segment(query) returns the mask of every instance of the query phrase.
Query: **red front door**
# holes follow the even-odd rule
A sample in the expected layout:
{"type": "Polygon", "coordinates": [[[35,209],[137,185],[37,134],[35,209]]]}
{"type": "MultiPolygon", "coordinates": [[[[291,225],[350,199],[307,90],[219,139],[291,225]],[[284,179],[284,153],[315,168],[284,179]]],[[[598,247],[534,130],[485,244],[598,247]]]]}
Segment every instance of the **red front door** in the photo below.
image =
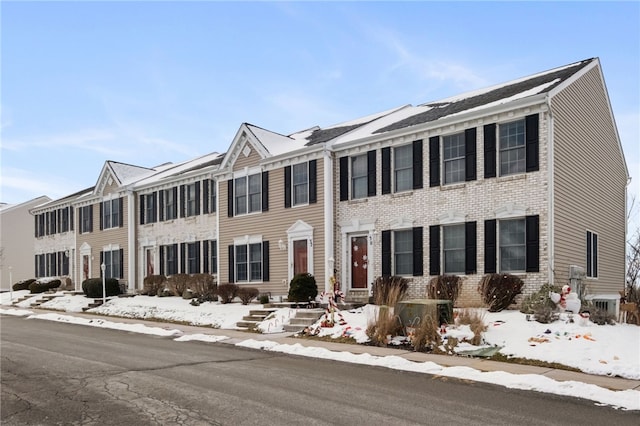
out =
{"type": "Polygon", "coordinates": [[[358,289],[363,289],[367,288],[368,274],[368,253],[367,236],[359,236],[357,237],[351,237],[351,288],[358,289]]]}
{"type": "Polygon", "coordinates": [[[308,272],[308,259],[307,240],[297,240],[293,242],[294,274],[295,275],[308,272]]]}

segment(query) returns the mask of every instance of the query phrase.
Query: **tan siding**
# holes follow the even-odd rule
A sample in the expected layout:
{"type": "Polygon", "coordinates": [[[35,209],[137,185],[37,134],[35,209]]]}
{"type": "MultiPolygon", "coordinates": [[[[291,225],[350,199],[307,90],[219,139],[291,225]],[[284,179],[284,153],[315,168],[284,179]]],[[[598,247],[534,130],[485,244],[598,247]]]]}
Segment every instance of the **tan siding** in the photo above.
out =
{"type": "Polygon", "coordinates": [[[259,165],[262,159],[257,151],[250,143],[246,142],[244,146],[239,150],[240,152],[233,165],[233,171],[239,171],[247,167],[254,167],[259,165]],[[248,146],[252,151],[246,157],[242,151],[248,146]]]}
{"type": "Polygon", "coordinates": [[[555,221],[555,284],[567,283],[569,265],[577,265],[586,268],[586,230],[598,233],[598,280],[586,280],[590,293],[615,293],[624,287],[625,200],[626,172],[602,83],[599,68],[594,68],[552,99],[555,132],[554,139],[555,221]]]}
{"type": "Polygon", "coordinates": [[[269,170],[269,211],[229,218],[226,209],[228,195],[227,186],[227,181],[221,181],[219,194],[221,207],[219,240],[220,264],[219,274],[221,283],[229,282],[229,267],[228,246],[233,244],[233,239],[247,235],[262,235],[263,241],[269,241],[270,249],[270,281],[256,284],[249,283],[245,285],[258,287],[261,292],[269,292],[273,295],[285,295],[288,290],[288,250],[279,250],[278,245],[279,240],[287,241],[287,230],[298,220],[302,220],[313,227],[313,243],[314,273],[320,292],[324,287],[324,249],[325,245],[323,208],[324,192],[322,172],[324,167],[321,158],[317,163],[317,203],[310,205],[284,209],[284,168],[269,170]]]}

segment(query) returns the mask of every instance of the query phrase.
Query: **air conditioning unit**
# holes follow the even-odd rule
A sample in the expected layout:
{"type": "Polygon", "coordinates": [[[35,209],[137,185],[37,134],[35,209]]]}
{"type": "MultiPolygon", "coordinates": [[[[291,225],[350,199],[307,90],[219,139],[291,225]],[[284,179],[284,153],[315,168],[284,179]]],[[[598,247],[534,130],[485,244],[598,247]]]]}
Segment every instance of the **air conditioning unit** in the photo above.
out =
{"type": "Polygon", "coordinates": [[[432,318],[437,319],[439,325],[445,323],[452,323],[453,317],[453,306],[452,301],[448,300],[430,299],[413,299],[398,302],[395,307],[394,312],[400,320],[403,327],[414,328],[418,326],[426,315],[430,315],[432,318]]]}
{"type": "Polygon", "coordinates": [[[596,308],[603,310],[617,318],[619,307],[620,296],[613,294],[600,294],[587,297],[587,300],[590,300],[596,308]]]}
{"type": "Polygon", "coordinates": [[[569,268],[569,279],[584,279],[586,275],[585,272],[584,268],[576,265],[570,265],[569,268]]]}

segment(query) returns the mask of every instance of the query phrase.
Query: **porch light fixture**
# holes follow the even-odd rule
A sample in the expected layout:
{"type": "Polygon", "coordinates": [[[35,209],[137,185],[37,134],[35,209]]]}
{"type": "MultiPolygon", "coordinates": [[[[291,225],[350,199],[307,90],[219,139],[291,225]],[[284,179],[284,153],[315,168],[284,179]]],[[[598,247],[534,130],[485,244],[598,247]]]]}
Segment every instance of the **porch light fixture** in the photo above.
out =
{"type": "Polygon", "coordinates": [[[283,251],[287,249],[287,244],[282,241],[284,240],[280,239],[278,242],[278,245],[279,249],[283,251]]]}

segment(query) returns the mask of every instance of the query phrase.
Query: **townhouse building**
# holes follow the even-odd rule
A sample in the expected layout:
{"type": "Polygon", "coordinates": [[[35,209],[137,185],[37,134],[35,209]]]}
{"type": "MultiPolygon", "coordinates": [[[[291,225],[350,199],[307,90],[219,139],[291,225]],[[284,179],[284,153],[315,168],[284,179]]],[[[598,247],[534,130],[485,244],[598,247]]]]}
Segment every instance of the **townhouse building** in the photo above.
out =
{"type": "MultiPolygon", "coordinates": [[[[545,284],[579,283],[589,294],[612,298],[624,285],[626,188],[629,177],[599,60],[592,58],[499,85],[416,106],[406,105],[328,127],[313,127],[287,136],[246,123],[241,125],[225,154],[212,154],[180,164],[148,169],[131,166],[116,170],[109,161],[90,195],[55,201],[33,212],[38,216],[70,204],[75,212],[75,249],[82,274],[76,273],[77,281],[96,274],[96,267],[120,255],[120,277],[131,291],[141,288],[145,275],[204,272],[215,274],[219,283],[231,282],[254,287],[275,297],[286,295],[291,278],[300,271],[314,274],[321,290],[331,290],[331,276],[336,278],[349,299],[367,299],[377,276],[401,275],[410,279],[409,296],[424,297],[430,278],[450,273],[463,277],[461,304],[478,304],[476,287],[483,275],[490,273],[512,273],[525,280],[525,295],[545,284]],[[86,233],[87,216],[109,224],[110,235],[86,233]],[[92,206],[102,206],[100,212],[90,212],[92,206]]],[[[36,253],[43,253],[44,240],[36,238],[36,253]]]]}

